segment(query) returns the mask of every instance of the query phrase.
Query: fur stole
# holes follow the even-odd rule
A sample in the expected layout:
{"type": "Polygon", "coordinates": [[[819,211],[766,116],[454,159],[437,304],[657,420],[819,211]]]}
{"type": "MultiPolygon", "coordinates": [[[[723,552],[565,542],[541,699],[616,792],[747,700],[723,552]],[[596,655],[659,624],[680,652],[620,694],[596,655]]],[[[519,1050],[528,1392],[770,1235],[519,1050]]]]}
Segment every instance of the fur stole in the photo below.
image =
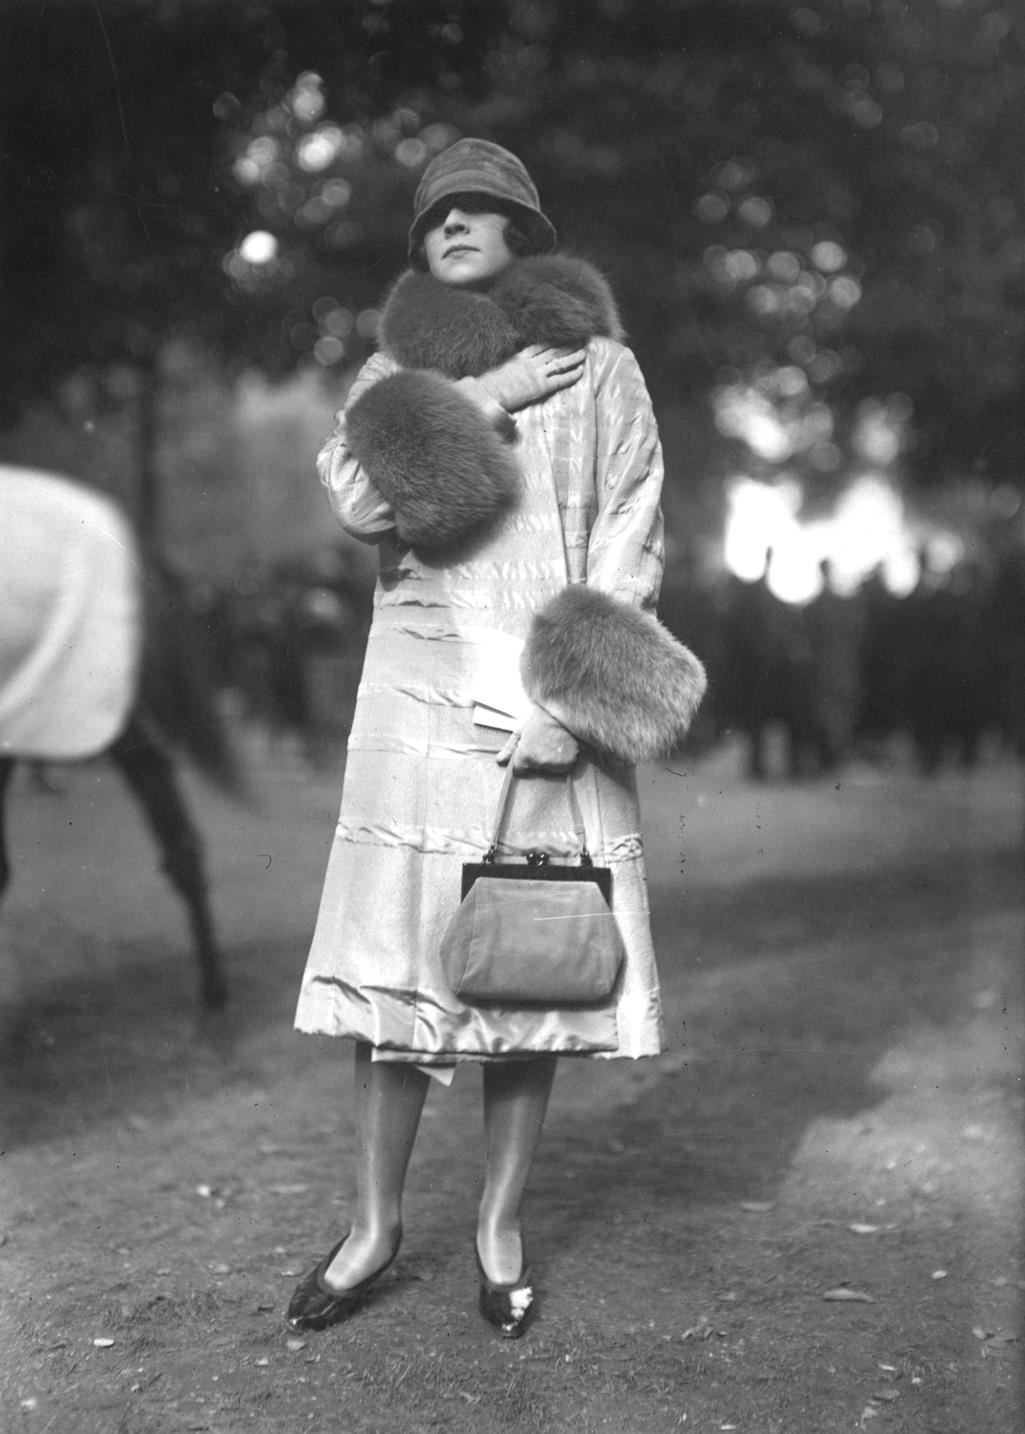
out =
{"type": "Polygon", "coordinates": [[[589,263],[561,255],[520,259],[510,264],[486,294],[452,287],[411,269],[398,280],[385,303],[380,332],[382,348],[407,371],[386,377],[365,392],[347,412],[346,440],[354,456],[395,510],[398,535],[413,548],[434,558],[485,532],[515,499],[519,475],[513,456],[483,410],[449,381],[482,375],[530,344],[579,347],[598,335],[621,338],[622,331],[614,299],[605,278],[589,263]]]}
{"type": "Polygon", "coordinates": [[[571,730],[579,740],[612,758],[631,765],[667,754],[682,742],[705,691],[707,680],[702,663],[651,614],[593,588],[577,585],[565,588],[534,617],[522,658],[522,676],[527,694],[571,730]]]}
{"type": "Polygon", "coordinates": [[[612,293],[602,274],[585,260],[556,255],[521,259],[509,265],[486,294],[448,286],[426,273],[409,270],[398,281],[385,304],[380,331],[382,347],[405,368],[433,369],[453,379],[482,375],[528,345],[579,347],[598,335],[622,339],[622,328],[612,293]]]}

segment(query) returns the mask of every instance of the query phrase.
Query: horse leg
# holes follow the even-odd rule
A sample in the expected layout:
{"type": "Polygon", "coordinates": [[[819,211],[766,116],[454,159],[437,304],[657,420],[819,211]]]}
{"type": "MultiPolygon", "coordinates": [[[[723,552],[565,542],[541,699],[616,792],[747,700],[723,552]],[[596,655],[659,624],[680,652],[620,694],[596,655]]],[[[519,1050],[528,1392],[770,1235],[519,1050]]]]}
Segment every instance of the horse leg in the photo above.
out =
{"type": "Polygon", "coordinates": [[[163,854],[163,869],[187,906],[200,971],[201,993],[205,1005],[221,1008],[227,1000],[227,987],[213,929],[201,838],[190,816],[176,781],[172,759],[148,733],[143,722],[135,715],[108,752],[137,799],[163,854]]]}
{"type": "Polygon", "coordinates": [[[10,869],[6,844],[5,809],[5,801],[7,788],[14,766],[14,761],[10,758],[0,757],[0,897],[1,899],[9,883],[10,869]]]}

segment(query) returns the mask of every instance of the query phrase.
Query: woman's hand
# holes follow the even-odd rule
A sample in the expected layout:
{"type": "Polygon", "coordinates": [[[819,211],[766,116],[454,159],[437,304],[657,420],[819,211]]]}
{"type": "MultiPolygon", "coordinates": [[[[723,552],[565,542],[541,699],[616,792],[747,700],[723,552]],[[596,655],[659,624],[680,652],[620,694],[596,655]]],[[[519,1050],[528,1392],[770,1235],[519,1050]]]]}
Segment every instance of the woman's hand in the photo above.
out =
{"type": "Polygon", "coordinates": [[[492,397],[498,401],[507,412],[515,412],[575,383],[582,375],[586,358],[586,348],[570,350],[533,345],[524,349],[498,367],[479,376],[478,381],[492,397]]]}
{"type": "Polygon", "coordinates": [[[498,755],[497,762],[503,766],[511,759],[514,772],[525,774],[533,772],[565,773],[570,771],[576,762],[580,747],[577,738],[542,708],[532,704],[530,711],[498,755]]]}

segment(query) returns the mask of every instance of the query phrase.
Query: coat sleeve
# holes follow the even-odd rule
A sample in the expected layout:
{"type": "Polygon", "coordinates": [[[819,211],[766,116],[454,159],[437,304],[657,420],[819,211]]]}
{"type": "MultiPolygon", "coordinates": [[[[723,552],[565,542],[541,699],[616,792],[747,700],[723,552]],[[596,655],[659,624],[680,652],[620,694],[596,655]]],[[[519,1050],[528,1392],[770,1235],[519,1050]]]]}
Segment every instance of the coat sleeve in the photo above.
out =
{"type": "Polygon", "coordinates": [[[607,344],[595,356],[597,510],[587,538],[586,582],[571,583],[534,615],[520,666],[526,693],[584,742],[614,761],[632,764],[666,754],[682,741],[706,688],[703,664],[665,629],[652,612],[660,587],[664,558],[661,504],[662,456],[650,400],[634,355],[617,344],[607,344]]]}
{"type": "Polygon", "coordinates": [[[356,401],[377,382],[395,371],[395,364],[382,354],[370,358],[359,371],[348,393],[344,407],[337,413],[335,428],[317,456],[316,464],[320,478],[326,489],[331,507],[343,529],[357,538],[371,543],[395,528],[395,514],[391,505],[374,486],[348,446],[346,428],[346,415],[356,401]]]}
{"type": "Polygon", "coordinates": [[[597,511],[588,539],[586,584],[634,605],[653,610],[660,590],[664,563],[664,535],[662,511],[663,457],[651,401],[639,366],[630,349],[609,342],[596,354],[596,477],[597,511]]]}
{"type": "Polygon", "coordinates": [[[508,424],[508,415],[479,384],[453,381],[434,371],[398,368],[391,359],[381,356],[366,363],[355,381],[334,433],[317,460],[337,516],[346,530],[371,542],[393,529],[402,543],[436,557],[480,536],[512,504],[519,487],[519,470],[499,428],[508,424]]]}

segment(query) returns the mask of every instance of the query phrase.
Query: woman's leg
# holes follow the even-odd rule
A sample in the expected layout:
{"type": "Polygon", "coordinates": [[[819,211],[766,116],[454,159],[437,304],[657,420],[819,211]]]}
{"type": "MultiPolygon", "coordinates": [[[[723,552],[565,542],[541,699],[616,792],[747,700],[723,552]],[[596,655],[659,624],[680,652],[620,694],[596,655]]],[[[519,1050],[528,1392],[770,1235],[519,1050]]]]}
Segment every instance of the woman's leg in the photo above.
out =
{"type": "Polygon", "coordinates": [[[520,1224],[520,1207],[544,1122],[558,1057],[546,1055],[485,1064],[483,1077],[486,1156],[485,1181],[479,1212],[477,1239],[478,1252],[486,1274],[494,1282],[511,1283],[522,1274],[523,1252],[520,1224]]]}
{"type": "Polygon", "coordinates": [[[385,1264],[395,1249],[402,1233],[402,1199],[406,1174],[430,1078],[418,1068],[402,1062],[373,1062],[370,1045],[358,1042],[355,1057],[357,1146],[356,1158],[356,1205],[350,1233],[325,1274],[325,1282],[338,1292],[355,1286],[385,1264]]]}

